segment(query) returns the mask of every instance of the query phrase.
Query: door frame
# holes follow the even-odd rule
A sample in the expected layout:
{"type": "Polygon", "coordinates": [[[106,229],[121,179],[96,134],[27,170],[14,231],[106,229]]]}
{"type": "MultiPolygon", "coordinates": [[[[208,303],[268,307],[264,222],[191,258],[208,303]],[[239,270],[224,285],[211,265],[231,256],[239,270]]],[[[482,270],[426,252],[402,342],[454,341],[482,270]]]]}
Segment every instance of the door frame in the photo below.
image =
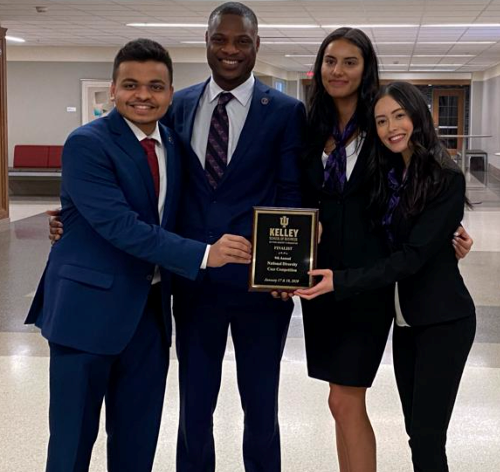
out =
{"type": "MultiPolygon", "coordinates": [[[[434,88],[432,92],[432,113],[434,125],[439,135],[439,96],[458,96],[458,114],[457,135],[465,134],[464,118],[465,102],[465,91],[463,88],[459,89],[444,89],[434,88]]],[[[456,155],[456,153],[462,149],[463,138],[457,138],[457,149],[449,150],[451,155],[456,155]]],[[[464,155],[461,159],[465,159],[464,155]]]]}

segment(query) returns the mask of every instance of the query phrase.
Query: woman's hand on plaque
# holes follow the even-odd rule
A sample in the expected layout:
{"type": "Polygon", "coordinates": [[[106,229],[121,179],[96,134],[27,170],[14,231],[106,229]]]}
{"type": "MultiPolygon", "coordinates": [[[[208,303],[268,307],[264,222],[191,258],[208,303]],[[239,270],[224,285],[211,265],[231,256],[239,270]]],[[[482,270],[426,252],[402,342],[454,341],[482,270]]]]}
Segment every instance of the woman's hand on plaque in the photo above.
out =
{"type": "Polygon", "coordinates": [[[308,274],[314,277],[322,277],[318,283],[312,287],[307,289],[298,289],[293,293],[296,295],[307,300],[313,299],[319,296],[334,291],[333,276],[332,270],[328,269],[314,269],[316,270],[309,271],[308,274]]]}
{"type": "Polygon", "coordinates": [[[281,291],[273,291],[271,292],[270,292],[272,297],[276,299],[280,299],[284,301],[287,301],[292,298],[294,294],[293,292],[281,291]]]}

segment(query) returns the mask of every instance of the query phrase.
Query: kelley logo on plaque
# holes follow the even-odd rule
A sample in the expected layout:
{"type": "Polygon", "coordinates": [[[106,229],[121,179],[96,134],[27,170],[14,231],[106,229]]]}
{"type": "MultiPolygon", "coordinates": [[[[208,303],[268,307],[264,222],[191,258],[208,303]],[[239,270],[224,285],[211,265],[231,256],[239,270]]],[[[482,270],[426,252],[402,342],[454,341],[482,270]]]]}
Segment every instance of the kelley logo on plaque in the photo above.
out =
{"type": "Polygon", "coordinates": [[[253,254],[250,275],[249,290],[254,291],[292,290],[299,288],[306,288],[312,286],[313,281],[307,272],[315,268],[318,222],[318,209],[294,209],[286,208],[254,207],[253,232],[253,254]]]}

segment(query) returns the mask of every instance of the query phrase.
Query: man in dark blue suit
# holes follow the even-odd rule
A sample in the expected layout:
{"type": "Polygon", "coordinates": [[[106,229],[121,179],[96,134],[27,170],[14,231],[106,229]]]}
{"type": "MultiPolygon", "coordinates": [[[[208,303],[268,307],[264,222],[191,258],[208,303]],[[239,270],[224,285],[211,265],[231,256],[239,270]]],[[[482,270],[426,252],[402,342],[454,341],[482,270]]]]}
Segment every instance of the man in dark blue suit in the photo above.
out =
{"type": "MultiPolygon", "coordinates": [[[[176,93],[164,123],[176,130],[186,151],[186,187],[182,195],[178,224],[179,235],[211,244],[227,231],[250,239],[253,206],[300,207],[298,159],[301,151],[305,116],[304,104],[262,84],[252,74],[259,45],[257,18],[253,11],[241,3],[231,2],[218,6],[210,16],[206,38],[208,62],[213,76],[207,81],[176,93]]],[[[292,301],[275,300],[268,294],[248,292],[248,268],[234,265],[219,269],[209,269],[203,280],[175,279],[174,284],[174,305],[181,405],[177,453],[177,472],[214,472],[215,458],[212,415],[215,409],[221,381],[222,363],[230,328],[235,351],[238,384],[244,416],[243,458],[246,472],[276,472],[280,470],[280,447],[278,417],[278,389],[280,364],[293,306],[292,301]]]]}
{"type": "Polygon", "coordinates": [[[79,472],[88,470],[93,445],[97,435],[102,401],[106,397],[106,425],[108,436],[108,472],[149,472],[152,468],[160,423],[167,371],[171,329],[170,309],[171,273],[193,280],[202,277],[201,268],[221,266],[229,262],[249,263],[249,244],[243,237],[226,235],[210,248],[206,243],[181,237],[173,233],[180,191],[181,159],[173,133],[157,122],[166,112],[172,97],[172,61],[162,46],[150,40],[140,39],[124,45],[115,58],[111,91],[116,107],[108,116],[81,127],[70,135],[64,146],[61,198],[65,236],[53,248],[27,320],[40,327],[50,346],[50,439],[46,472],[79,472]]]}

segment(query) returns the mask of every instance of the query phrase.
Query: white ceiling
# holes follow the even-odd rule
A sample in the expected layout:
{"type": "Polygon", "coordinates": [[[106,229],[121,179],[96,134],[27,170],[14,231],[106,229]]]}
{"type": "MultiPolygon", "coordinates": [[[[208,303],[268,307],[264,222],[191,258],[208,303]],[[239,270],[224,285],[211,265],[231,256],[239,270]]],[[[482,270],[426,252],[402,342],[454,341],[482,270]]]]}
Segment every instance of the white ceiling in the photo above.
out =
{"type": "MultiPolygon", "coordinates": [[[[500,62],[500,0],[369,0],[331,1],[287,0],[263,1],[247,0],[246,4],[256,12],[261,26],[260,33],[262,44],[259,60],[290,71],[306,71],[310,69],[317,49],[323,37],[337,25],[417,25],[402,27],[361,27],[374,42],[383,71],[403,71],[470,72],[487,70],[500,62]],[[429,27],[423,25],[464,23],[487,24],[495,23],[497,26],[468,27],[464,26],[446,27],[429,27]],[[316,28],[265,28],[265,24],[294,25],[312,25],[316,28]]],[[[128,40],[141,36],[157,40],[169,48],[196,47],[203,48],[204,27],[149,28],[125,26],[129,23],[206,23],[209,13],[221,2],[182,0],[0,0],[0,25],[9,29],[7,35],[24,38],[26,42],[17,46],[119,46],[128,40]],[[48,8],[46,13],[37,13],[36,6],[48,8]]]]}

